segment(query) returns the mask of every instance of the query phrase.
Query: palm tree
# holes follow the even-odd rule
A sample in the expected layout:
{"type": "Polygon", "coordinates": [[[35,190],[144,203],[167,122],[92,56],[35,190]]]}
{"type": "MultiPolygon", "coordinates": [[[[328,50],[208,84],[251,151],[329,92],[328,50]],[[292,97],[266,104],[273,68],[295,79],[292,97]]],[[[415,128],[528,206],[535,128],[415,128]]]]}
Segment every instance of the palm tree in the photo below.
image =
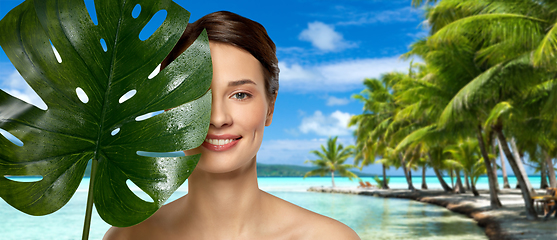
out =
{"type": "Polygon", "coordinates": [[[358,176],[347,169],[356,167],[353,165],[344,163],[351,155],[352,157],[353,146],[349,146],[344,148],[342,144],[336,144],[338,136],[333,138],[329,138],[327,142],[327,147],[321,145],[321,151],[314,150],[310,152],[314,154],[320,159],[314,160],[308,160],[304,162],[307,163],[309,162],[318,167],[317,168],[308,172],[304,175],[304,178],[310,176],[318,175],[323,176],[329,173],[331,174],[333,188],[336,187],[334,180],[334,173],[337,172],[342,176],[348,177],[351,181],[354,178],[358,178],[358,176]]]}
{"type": "MultiPolygon", "coordinates": [[[[425,69],[430,73],[424,75],[421,79],[415,79],[408,91],[402,95],[406,95],[410,100],[422,106],[415,112],[422,113],[427,113],[427,120],[423,127],[415,130],[421,132],[418,134],[410,134],[406,144],[413,142],[422,141],[421,138],[429,139],[430,145],[435,146],[436,142],[445,142],[438,147],[444,148],[451,140],[445,138],[448,136],[476,136],[481,139],[480,146],[481,151],[484,156],[490,186],[491,208],[500,208],[501,204],[498,198],[495,185],[497,179],[491,167],[491,162],[487,156],[487,152],[486,145],[483,139],[483,130],[476,127],[483,123],[478,113],[472,111],[464,112],[457,118],[446,119],[438,125],[438,120],[454,96],[469,80],[472,73],[480,74],[473,62],[474,54],[468,51],[465,46],[452,47],[442,46],[433,46],[429,45],[429,40],[423,40],[413,44],[411,51],[405,57],[416,55],[427,61],[425,69]]],[[[439,157],[435,157],[436,161],[443,161],[439,157]]],[[[479,104],[477,112],[481,113],[481,109],[479,104]]],[[[444,187],[446,191],[450,188],[444,187]]],[[[404,146],[402,143],[398,146],[404,146]]],[[[430,157],[431,160],[435,159],[430,157]]]]}
{"type": "MultiPolygon", "coordinates": [[[[378,183],[382,189],[389,189],[388,185],[388,181],[386,175],[386,170],[390,167],[386,164],[390,163],[386,162],[377,161],[377,157],[376,153],[380,152],[384,152],[384,146],[381,141],[372,141],[370,137],[364,138],[361,133],[367,130],[364,126],[367,124],[359,125],[355,132],[357,144],[354,150],[354,165],[357,166],[359,165],[359,169],[362,170],[364,166],[367,166],[371,164],[378,163],[382,164],[382,174],[383,180],[378,183]]],[[[353,125],[351,120],[349,127],[353,125]]],[[[355,119],[356,115],[351,119],[355,119]]]]}
{"type": "Polygon", "coordinates": [[[445,151],[452,155],[452,159],[445,160],[448,162],[462,169],[471,180],[471,186],[474,196],[479,196],[475,186],[477,181],[481,175],[485,174],[486,170],[483,164],[483,160],[479,151],[478,145],[478,141],[472,138],[468,138],[463,140],[459,140],[456,144],[449,146],[445,151]]]}
{"type": "MultiPolygon", "coordinates": [[[[391,89],[388,84],[386,76],[382,76],[381,80],[377,79],[365,79],[363,84],[367,87],[358,94],[353,95],[352,97],[364,103],[363,114],[353,116],[349,122],[349,126],[357,126],[354,134],[356,138],[356,148],[354,162],[355,165],[360,165],[360,168],[377,162],[376,159],[381,158],[386,154],[389,142],[385,134],[394,114],[396,106],[394,102],[394,97],[391,89]]],[[[381,161],[383,174],[382,189],[389,189],[386,174],[386,170],[389,166],[389,161],[381,161]]]]}
{"type": "Polygon", "coordinates": [[[422,155],[417,163],[419,167],[423,168],[422,169],[422,172],[421,177],[422,175],[422,180],[421,189],[428,189],[427,183],[426,180],[426,172],[428,165],[428,163],[427,158],[423,157],[423,153],[422,151],[422,155]]]}
{"type": "MultiPolygon", "coordinates": [[[[430,58],[426,60],[438,67],[447,80],[446,84],[450,84],[457,89],[441,115],[440,122],[442,126],[458,120],[474,119],[476,123],[476,134],[490,180],[490,190],[493,191],[495,187],[485,141],[482,133],[494,132],[520,184],[527,212],[528,218],[536,218],[535,212],[531,203],[529,182],[517,154],[520,151],[511,140],[512,153],[508,147],[507,136],[515,137],[516,131],[511,131],[518,121],[531,121],[527,119],[556,121],[554,117],[555,111],[547,110],[557,102],[557,89],[553,83],[557,52],[557,3],[553,1],[542,1],[520,0],[515,1],[493,0],[472,0],[464,1],[444,0],[428,10],[428,22],[431,27],[431,35],[426,42],[429,47],[455,56],[457,71],[449,65],[455,63],[441,61],[430,58]],[[537,114],[527,114],[532,112],[525,109],[524,105],[530,105],[530,110],[538,110],[537,114]],[[522,114],[528,118],[516,118],[522,114]]],[[[416,0],[414,4],[419,5],[425,2],[416,0]]]]}

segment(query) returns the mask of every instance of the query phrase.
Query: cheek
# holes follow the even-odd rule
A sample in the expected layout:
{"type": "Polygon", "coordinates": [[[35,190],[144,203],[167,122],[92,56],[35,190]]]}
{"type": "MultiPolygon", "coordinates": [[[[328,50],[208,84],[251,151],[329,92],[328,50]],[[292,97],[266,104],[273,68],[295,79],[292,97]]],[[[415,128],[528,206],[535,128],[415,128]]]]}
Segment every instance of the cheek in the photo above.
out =
{"type": "Polygon", "coordinates": [[[253,132],[254,135],[261,134],[263,133],[259,132],[264,128],[265,124],[267,108],[265,104],[258,103],[256,104],[250,104],[239,107],[241,108],[233,112],[234,116],[234,124],[238,125],[247,132],[253,132]]]}

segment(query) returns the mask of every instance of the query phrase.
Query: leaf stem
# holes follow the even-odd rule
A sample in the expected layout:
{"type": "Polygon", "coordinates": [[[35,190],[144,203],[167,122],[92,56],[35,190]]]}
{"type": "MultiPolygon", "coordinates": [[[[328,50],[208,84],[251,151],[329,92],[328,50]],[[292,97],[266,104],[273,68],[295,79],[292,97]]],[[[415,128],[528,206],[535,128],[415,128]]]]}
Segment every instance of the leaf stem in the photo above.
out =
{"type": "Polygon", "coordinates": [[[90,225],[91,221],[93,204],[93,195],[94,183],[97,169],[98,161],[99,160],[93,159],[92,160],[92,167],[91,171],[89,188],[88,193],[86,212],[84,223],[83,231],[82,240],[87,240],[89,236],[90,225]]]}

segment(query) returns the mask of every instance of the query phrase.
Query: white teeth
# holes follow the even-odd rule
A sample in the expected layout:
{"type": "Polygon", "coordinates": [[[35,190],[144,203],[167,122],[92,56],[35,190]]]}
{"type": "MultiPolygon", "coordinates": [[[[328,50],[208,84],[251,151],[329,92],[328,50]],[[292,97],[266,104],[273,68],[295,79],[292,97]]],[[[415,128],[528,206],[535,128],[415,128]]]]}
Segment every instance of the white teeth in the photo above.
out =
{"type": "Polygon", "coordinates": [[[232,142],[233,141],[235,140],[233,139],[205,139],[205,141],[213,145],[225,145],[232,142]]]}

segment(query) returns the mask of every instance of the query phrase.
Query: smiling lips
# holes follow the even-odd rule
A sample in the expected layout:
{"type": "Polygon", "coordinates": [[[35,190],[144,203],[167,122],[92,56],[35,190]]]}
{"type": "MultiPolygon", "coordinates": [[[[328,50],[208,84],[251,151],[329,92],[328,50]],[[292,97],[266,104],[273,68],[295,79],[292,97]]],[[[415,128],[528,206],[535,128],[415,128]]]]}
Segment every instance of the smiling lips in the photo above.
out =
{"type": "Polygon", "coordinates": [[[202,145],[204,147],[212,151],[225,151],[231,148],[236,145],[241,138],[241,136],[231,135],[207,135],[206,139],[205,140],[202,145]]]}

